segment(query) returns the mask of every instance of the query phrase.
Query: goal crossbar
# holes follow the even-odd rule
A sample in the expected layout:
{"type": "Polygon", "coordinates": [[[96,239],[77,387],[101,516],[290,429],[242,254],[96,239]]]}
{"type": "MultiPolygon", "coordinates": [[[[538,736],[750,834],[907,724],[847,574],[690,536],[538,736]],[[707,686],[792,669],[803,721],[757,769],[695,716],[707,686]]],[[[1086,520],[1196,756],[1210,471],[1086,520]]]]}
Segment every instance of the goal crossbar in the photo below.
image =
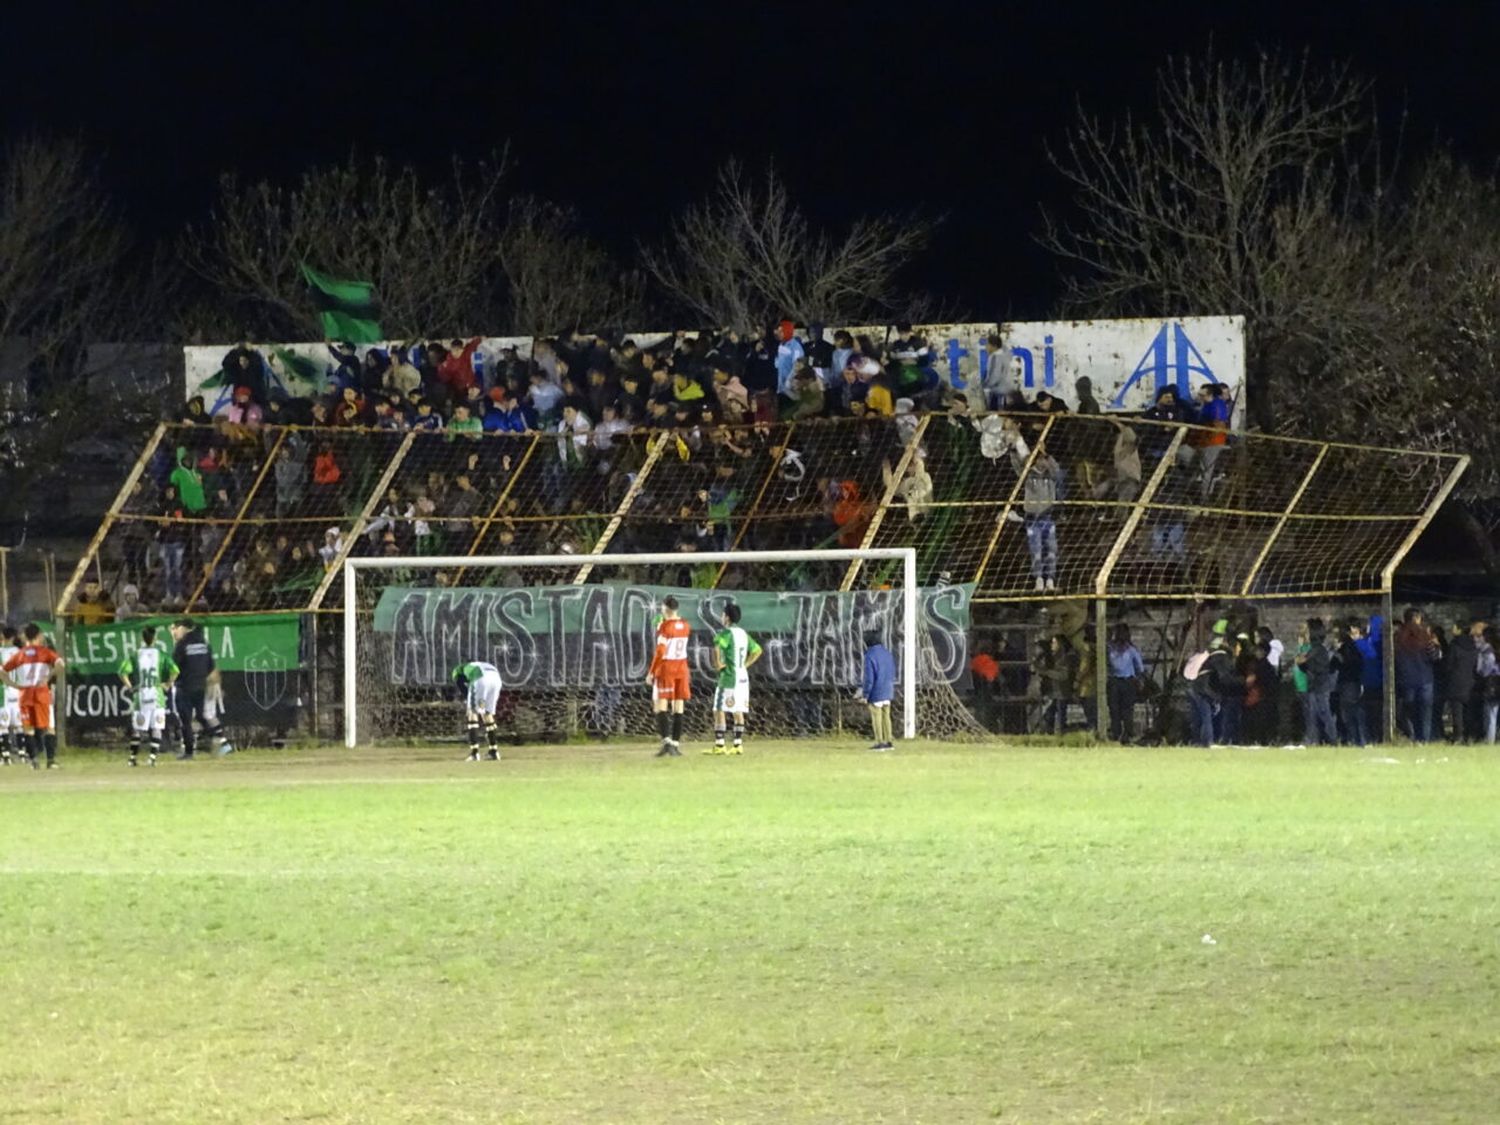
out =
{"type": "Polygon", "coordinates": [[[689,557],[680,552],[611,554],[582,557],[576,554],[548,555],[347,557],[343,566],[343,690],[345,746],[356,747],[358,670],[355,656],[358,643],[356,597],[359,570],[477,568],[488,566],[508,568],[577,567],[582,561],[600,565],[679,565],[687,557],[695,563],[734,563],[839,562],[890,560],[901,561],[903,738],[916,738],[916,710],[918,599],[916,549],[908,547],[854,549],[693,552],[689,557]]]}

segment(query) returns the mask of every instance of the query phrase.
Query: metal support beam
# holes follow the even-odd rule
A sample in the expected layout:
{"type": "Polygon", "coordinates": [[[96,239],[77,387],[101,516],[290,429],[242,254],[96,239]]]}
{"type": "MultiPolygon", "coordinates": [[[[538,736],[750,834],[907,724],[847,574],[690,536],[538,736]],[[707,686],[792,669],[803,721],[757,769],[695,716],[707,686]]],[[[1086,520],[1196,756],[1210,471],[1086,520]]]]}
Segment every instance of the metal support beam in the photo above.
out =
{"type": "Polygon", "coordinates": [[[1165,451],[1130,513],[1102,565],[1095,582],[1095,596],[1101,598],[1107,597],[1110,578],[1124,549],[1134,534],[1145,514],[1146,507],[1159,489],[1162,482],[1175,463],[1176,455],[1187,432],[1187,427],[1183,426],[1177,429],[1165,451]]]}
{"type": "Polygon", "coordinates": [[[54,614],[60,618],[65,614],[77,588],[82,582],[89,566],[102,545],[109,531],[120,515],[167,431],[167,423],[159,423],[131,470],[86,549],[80,558],[69,581],[54,606],[54,614]]]}
{"type": "MultiPolygon", "coordinates": [[[[919,452],[922,439],[933,415],[927,414],[922,416],[913,432],[873,514],[871,520],[859,545],[859,549],[867,549],[872,546],[890,506],[915,457],[919,452]]],[[[851,560],[839,588],[842,593],[853,589],[863,562],[859,557],[851,560]]]]}
{"type": "MultiPolygon", "coordinates": [[[[509,478],[497,497],[486,516],[479,525],[465,554],[472,555],[477,552],[490,528],[498,517],[504,504],[514,490],[534,453],[544,439],[540,432],[533,432],[532,437],[520,459],[513,469],[509,478]]],[[[464,570],[460,569],[455,578],[455,585],[462,585],[464,570]]]]}
{"type": "MultiPolygon", "coordinates": [[[[731,550],[737,550],[762,503],[765,495],[776,476],[783,458],[790,445],[791,439],[796,427],[796,422],[788,423],[783,439],[774,449],[770,465],[750,508],[738,522],[738,526],[731,545],[731,550]]],[[[720,564],[714,580],[714,589],[718,586],[728,566],[728,562],[720,564]]]]}
{"type": "Polygon", "coordinates": [[[1325,444],[1318,451],[1312,463],[1289,502],[1258,553],[1241,588],[1241,596],[1246,598],[1250,595],[1254,582],[1275,544],[1317,473],[1329,450],[1329,446],[1325,444]]]}
{"type": "Polygon", "coordinates": [[[1464,454],[1458,458],[1436,494],[1393,554],[1381,574],[1382,603],[1385,617],[1382,640],[1384,672],[1384,723],[1387,742],[1393,742],[1396,736],[1394,647],[1393,590],[1396,570],[1450,496],[1470,464],[1470,456],[1464,454]]]}
{"type": "Polygon", "coordinates": [[[994,529],[972,581],[977,592],[1010,514],[1039,453],[1058,415],[1049,415],[1041,433],[1029,451],[1028,455],[1018,473],[1017,479],[1006,499],[1000,513],[997,517],[994,529]]]}
{"type": "MultiPolygon", "coordinates": [[[[590,557],[603,555],[642,490],[649,476],[666,449],[669,442],[676,436],[674,431],[668,431],[661,434],[655,444],[649,447],[646,458],[599,539],[590,552],[590,557]]],[[[584,562],[573,580],[574,585],[586,584],[594,566],[594,562],[584,562]]]]}
{"type": "Polygon", "coordinates": [[[1095,734],[1101,741],[1107,738],[1110,727],[1110,717],[1108,699],[1107,602],[1100,597],[1094,601],[1095,622],[1094,669],[1096,708],[1096,725],[1095,734]]]}
{"type": "Polygon", "coordinates": [[[262,484],[271,469],[288,432],[284,427],[278,431],[270,449],[266,454],[262,465],[241,503],[233,520],[225,531],[207,568],[200,574],[197,583],[187,601],[188,608],[196,605],[227,550],[228,545],[257,495],[262,484]]]}
{"type": "Polygon", "coordinates": [[[325,573],[308,604],[308,611],[315,612],[319,610],[328,591],[337,576],[341,574],[344,561],[349,557],[359,536],[363,534],[376,508],[388,490],[395,475],[411,448],[419,431],[409,429],[367,499],[349,532],[344,538],[339,554],[325,569],[325,573]]]}

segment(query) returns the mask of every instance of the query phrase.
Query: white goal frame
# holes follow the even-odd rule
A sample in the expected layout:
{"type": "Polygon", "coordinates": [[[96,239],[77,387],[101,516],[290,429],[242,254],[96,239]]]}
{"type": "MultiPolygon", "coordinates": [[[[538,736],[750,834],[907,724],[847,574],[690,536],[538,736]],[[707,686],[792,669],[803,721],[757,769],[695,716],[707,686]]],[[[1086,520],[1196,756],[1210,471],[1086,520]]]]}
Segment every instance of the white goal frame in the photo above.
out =
{"type": "Polygon", "coordinates": [[[356,591],[360,570],[523,568],[574,568],[598,565],[671,565],[685,562],[721,564],[898,560],[902,563],[902,661],[903,739],[916,738],[917,627],[919,607],[915,548],[881,548],[771,551],[672,552],[582,555],[346,557],[343,567],[343,678],[345,747],[352,749],[357,745],[357,634],[356,591]]]}

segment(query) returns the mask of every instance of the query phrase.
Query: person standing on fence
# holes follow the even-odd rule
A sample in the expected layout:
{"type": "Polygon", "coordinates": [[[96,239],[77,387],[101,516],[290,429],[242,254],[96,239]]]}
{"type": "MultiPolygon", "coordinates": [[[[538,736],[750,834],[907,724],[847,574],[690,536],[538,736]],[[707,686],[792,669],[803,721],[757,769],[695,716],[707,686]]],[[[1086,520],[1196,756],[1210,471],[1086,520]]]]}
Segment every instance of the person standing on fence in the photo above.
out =
{"type": "Polygon", "coordinates": [[[1134,738],[1134,713],[1138,698],[1140,682],[1145,676],[1144,661],[1139,649],[1132,641],[1128,624],[1117,624],[1112,632],[1107,654],[1109,671],[1107,690],[1109,733],[1111,740],[1129,744],[1134,738]]]}

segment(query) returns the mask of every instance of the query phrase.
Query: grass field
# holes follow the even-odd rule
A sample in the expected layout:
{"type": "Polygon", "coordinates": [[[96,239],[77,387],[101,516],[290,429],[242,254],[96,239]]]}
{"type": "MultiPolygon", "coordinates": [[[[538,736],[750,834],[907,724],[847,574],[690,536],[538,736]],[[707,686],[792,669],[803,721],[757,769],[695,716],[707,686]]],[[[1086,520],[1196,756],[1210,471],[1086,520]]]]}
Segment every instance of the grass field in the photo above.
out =
{"type": "Polygon", "coordinates": [[[650,760],[648,749],[525,749],[499,765],[371,753],[254,755],[128,772],[117,758],[74,756],[55,774],[0,770],[0,1121],[540,1121],[1495,1121],[1500,1102],[1500,752],[1400,747],[1390,763],[1356,751],[1230,751],[904,747],[887,756],[809,744],[761,744],[743,759],[650,760]]]}

